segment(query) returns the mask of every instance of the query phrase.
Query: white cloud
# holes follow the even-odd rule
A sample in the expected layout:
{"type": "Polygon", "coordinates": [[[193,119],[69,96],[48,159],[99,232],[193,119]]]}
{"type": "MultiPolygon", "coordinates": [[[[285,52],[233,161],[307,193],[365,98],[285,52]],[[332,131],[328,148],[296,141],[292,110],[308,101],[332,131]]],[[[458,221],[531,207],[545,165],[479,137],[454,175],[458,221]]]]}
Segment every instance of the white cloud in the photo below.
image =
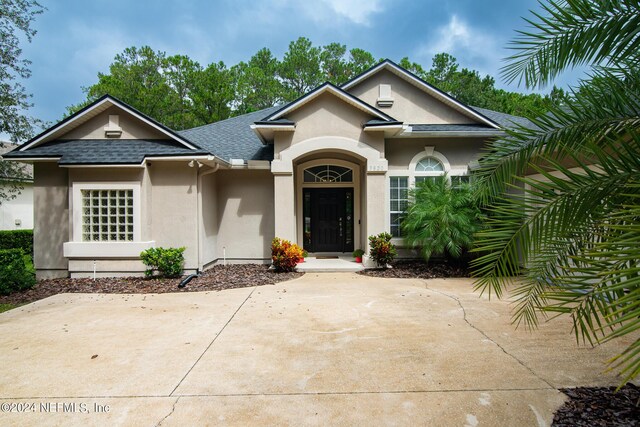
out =
{"type": "Polygon", "coordinates": [[[503,52],[496,39],[487,32],[469,25],[454,14],[450,18],[448,23],[437,28],[434,32],[432,38],[420,46],[416,53],[418,57],[422,59],[427,66],[431,65],[430,61],[435,54],[443,52],[449,53],[457,58],[462,67],[476,69],[482,74],[489,74],[497,78],[500,62],[503,52]]]}
{"type": "MultiPolygon", "coordinates": [[[[371,15],[381,12],[382,10],[381,2],[378,0],[321,0],[319,1],[327,6],[335,13],[343,17],[356,24],[365,25],[369,25],[371,15]]],[[[313,4],[313,2],[309,2],[306,4],[313,4]]]]}

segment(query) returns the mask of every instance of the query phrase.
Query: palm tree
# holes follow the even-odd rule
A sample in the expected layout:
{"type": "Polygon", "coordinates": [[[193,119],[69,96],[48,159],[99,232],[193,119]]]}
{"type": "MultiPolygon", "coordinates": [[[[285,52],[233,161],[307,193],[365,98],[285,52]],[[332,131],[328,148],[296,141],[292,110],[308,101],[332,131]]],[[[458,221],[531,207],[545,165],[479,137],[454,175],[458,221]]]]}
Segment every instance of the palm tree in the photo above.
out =
{"type": "MultiPolygon", "coordinates": [[[[473,264],[477,289],[502,296],[507,286],[512,284],[517,302],[514,321],[535,328],[541,314],[569,314],[573,320],[577,339],[594,345],[640,330],[640,9],[638,0],[547,0],[541,13],[533,13],[534,18],[526,20],[531,28],[519,33],[510,46],[515,50],[502,71],[508,83],[517,80],[530,88],[544,86],[569,67],[589,65],[592,69],[562,105],[555,106],[544,116],[532,118],[529,126],[517,126],[504,137],[489,144],[479,172],[478,195],[490,213],[488,227],[477,235],[477,249],[481,255],[473,264]]],[[[640,374],[640,340],[636,340],[611,362],[611,368],[619,369],[625,383],[640,374]]]]}
{"type": "Polygon", "coordinates": [[[448,176],[444,175],[428,179],[418,185],[416,189],[410,191],[410,199],[406,215],[402,223],[402,228],[406,243],[415,248],[419,249],[425,260],[429,261],[432,255],[439,255],[451,260],[460,258],[467,253],[473,244],[473,234],[480,230],[481,222],[481,213],[475,202],[470,184],[451,185],[448,176]]]}

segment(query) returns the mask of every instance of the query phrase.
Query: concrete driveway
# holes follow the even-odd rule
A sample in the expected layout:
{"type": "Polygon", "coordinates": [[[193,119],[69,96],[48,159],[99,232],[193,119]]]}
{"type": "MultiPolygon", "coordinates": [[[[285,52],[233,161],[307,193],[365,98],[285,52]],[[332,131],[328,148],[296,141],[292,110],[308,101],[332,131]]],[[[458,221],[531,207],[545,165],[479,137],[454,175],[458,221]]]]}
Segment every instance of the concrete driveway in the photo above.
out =
{"type": "Polygon", "coordinates": [[[351,273],[306,274],[300,279],[275,285],[215,292],[135,295],[77,294],[58,295],[0,315],[0,425],[327,425],[548,425],[564,397],[557,389],[563,387],[618,384],[613,374],[603,374],[604,362],[632,339],[594,349],[577,347],[567,318],[545,324],[534,334],[512,328],[508,302],[479,298],[468,279],[417,280],[368,278],[351,273]]]}

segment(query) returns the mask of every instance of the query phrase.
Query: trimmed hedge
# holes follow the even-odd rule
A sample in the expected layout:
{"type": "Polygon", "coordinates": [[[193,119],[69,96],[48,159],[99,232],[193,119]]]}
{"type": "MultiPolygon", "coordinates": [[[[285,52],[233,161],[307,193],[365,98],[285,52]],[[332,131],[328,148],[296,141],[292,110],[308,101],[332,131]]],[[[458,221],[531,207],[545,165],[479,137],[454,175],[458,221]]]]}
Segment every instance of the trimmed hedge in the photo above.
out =
{"type": "Polygon", "coordinates": [[[4,230],[0,231],[0,250],[20,248],[24,251],[24,253],[33,257],[33,230],[27,229],[23,229],[19,230],[4,230]]]}
{"type": "Polygon", "coordinates": [[[13,292],[26,290],[32,287],[36,282],[35,275],[31,264],[30,257],[20,248],[8,249],[0,250],[0,294],[7,295],[13,292]]]}

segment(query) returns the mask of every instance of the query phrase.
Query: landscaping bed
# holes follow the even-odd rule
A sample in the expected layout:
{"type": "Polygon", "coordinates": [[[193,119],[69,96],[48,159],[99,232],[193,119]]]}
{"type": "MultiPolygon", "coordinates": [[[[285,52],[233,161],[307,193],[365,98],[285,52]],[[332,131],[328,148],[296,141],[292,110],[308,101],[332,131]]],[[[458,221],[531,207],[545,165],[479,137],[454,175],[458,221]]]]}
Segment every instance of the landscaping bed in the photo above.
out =
{"type": "Polygon", "coordinates": [[[39,281],[33,288],[23,292],[17,292],[4,296],[0,296],[0,304],[19,304],[28,303],[61,293],[112,293],[123,294],[146,293],[189,292],[219,290],[266,285],[270,285],[300,277],[303,273],[294,272],[288,273],[277,273],[268,269],[268,265],[254,264],[218,265],[204,272],[202,276],[195,278],[189,282],[185,288],[179,289],[178,285],[183,278],[169,279],[135,277],[117,278],[99,278],[94,281],[90,278],[74,279],[51,279],[39,281]]]}
{"type": "Polygon", "coordinates": [[[425,279],[438,278],[463,277],[470,277],[470,273],[467,265],[463,264],[457,265],[441,262],[428,263],[418,260],[413,260],[409,261],[396,261],[391,264],[392,268],[386,269],[373,269],[365,270],[358,273],[368,276],[390,278],[421,278],[425,279]]]}
{"type": "Polygon", "coordinates": [[[555,412],[552,426],[562,427],[569,426],[590,426],[640,426],[640,393],[640,389],[632,384],[628,384],[615,394],[615,387],[584,387],[569,389],[561,389],[570,399],[555,412]]]}

